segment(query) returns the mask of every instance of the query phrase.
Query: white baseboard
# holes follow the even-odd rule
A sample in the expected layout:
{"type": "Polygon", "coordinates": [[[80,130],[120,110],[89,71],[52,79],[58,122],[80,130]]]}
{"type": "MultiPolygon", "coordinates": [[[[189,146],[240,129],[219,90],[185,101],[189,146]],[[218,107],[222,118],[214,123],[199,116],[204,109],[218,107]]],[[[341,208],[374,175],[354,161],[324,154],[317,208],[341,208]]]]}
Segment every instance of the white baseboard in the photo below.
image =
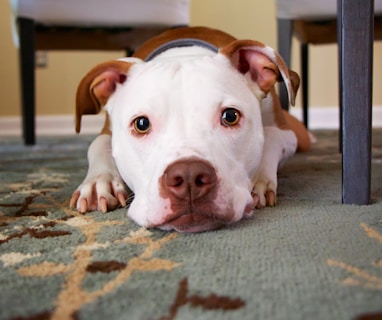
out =
{"type": "MultiPolygon", "coordinates": [[[[35,124],[36,128],[36,136],[43,135],[75,135],[75,119],[74,115],[50,115],[48,116],[37,116],[35,124]]],[[[22,134],[22,121],[21,117],[0,117],[0,136],[18,136],[22,134]]],[[[101,114],[82,117],[81,134],[96,134],[101,131],[105,119],[105,115],[101,113],[101,114]]]]}
{"type": "MultiPolygon", "coordinates": [[[[70,115],[56,115],[54,116],[38,116],[36,119],[36,135],[71,135],[75,134],[74,116],[70,115]]],[[[339,129],[339,111],[338,107],[311,107],[309,110],[309,129],[339,129]]],[[[0,117],[0,136],[19,136],[22,134],[20,117],[0,117]]],[[[95,134],[99,133],[103,125],[105,115],[103,114],[96,115],[84,116],[82,119],[81,134],[95,134]]],[[[382,128],[382,106],[375,106],[373,109],[373,128],[382,128]]],[[[299,108],[291,108],[290,112],[300,120],[302,117],[302,110],[299,108]]]]}
{"type": "MultiPolygon", "coordinates": [[[[340,116],[338,107],[310,107],[308,113],[308,123],[309,129],[338,129],[340,116]]],[[[373,128],[382,128],[382,106],[374,106],[372,112],[372,124],[373,128]]],[[[302,109],[298,108],[290,107],[290,113],[300,120],[302,120],[302,109]]]]}

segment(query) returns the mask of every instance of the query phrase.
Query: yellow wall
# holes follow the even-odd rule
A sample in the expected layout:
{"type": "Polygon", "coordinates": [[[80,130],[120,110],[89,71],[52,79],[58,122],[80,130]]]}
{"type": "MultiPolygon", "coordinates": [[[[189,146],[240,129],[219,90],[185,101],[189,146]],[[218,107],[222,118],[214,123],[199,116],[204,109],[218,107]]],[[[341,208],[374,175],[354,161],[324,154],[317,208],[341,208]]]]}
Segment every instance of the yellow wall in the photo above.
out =
{"type": "MultiPolygon", "coordinates": [[[[276,31],[275,2],[260,0],[191,0],[191,24],[209,26],[219,28],[230,33],[239,38],[250,38],[259,40],[271,46],[276,48],[276,31]]],[[[123,52],[48,52],[48,69],[37,69],[36,78],[36,106],[38,115],[59,114],[74,114],[74,97],[77,84],[83,75],[96,64],[102,61],[117,58],[123,55],[123,52]]],[[[18,52],[13,43],[11,35],[10,18],[10,9],[7,0],[2,0],[0,4],[0,32],[1,46],[0,73],[1,77],[0,94],[1,99],[0,116],[16,116],[20,114],[18,52]]],[[[314,106],[334,106],[338,104],[337,65],[336,61],[337,53],[335,45],[315,47],[311,48],[311,62],[310,104],[314,106]]],[[[374,103],[382,106],[382,90],[378,90],[381,80],[379,76],[375,71],[374,103]]],[[[294,41],[292,68],[299,72],[298,62],[299,57],[297,43],[294,41]]],[[[381,56],[382,48],[379,43],[375,45],[375,56],[381,56]]],[[[381,70],[380,59],[375,59],[375,70],[381,70]]]]}

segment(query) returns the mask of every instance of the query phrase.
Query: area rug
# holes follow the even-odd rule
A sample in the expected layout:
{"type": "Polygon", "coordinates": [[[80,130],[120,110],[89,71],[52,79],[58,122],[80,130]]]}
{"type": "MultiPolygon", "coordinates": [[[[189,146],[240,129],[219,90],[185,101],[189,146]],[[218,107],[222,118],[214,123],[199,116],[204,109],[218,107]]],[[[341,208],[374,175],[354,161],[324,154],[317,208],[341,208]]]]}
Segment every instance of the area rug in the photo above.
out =
{"type": "Polygon", "coordinates": [[[86,151],[93,136],[39,137],[36,147],[24,147],[19,138],[2,138],[0,144],[0,320],[30,319],[149,319],[274,319],[382,319],[382,130],[373,130],[372,204],[367,206],[341,205],[341,157],[338,151],[338,137],[335,131],[315,131],[318,141],[311,152],[297,155],[280,170],[278,203],[276,207],[256,210],[253,217],[221,230],[196,234],[182,234],[141,228],[126,218],[126,207],[106,214],[95,212],[84,215],[68,208],[71,193],[85,176],[87,168],[86,151]]]}

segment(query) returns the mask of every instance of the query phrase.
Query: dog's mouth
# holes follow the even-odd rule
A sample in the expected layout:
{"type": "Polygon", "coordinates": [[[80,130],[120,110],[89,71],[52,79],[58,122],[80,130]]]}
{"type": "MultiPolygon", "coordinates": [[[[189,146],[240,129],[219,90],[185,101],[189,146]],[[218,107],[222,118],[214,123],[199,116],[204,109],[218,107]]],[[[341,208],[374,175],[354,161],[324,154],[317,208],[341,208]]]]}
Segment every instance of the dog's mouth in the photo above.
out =
{"type": "Polygon", "coordinates": [[[163,230],[175,230],[179,232],[187,232],[192,233],[209,231],[223,227],[227,224],[227,221],[222,220],[210,215],[206,214],[199,214],[192,213],[188,214],[185,214],[172,219],[168,221],[164,224],[157,227],[163,230]]]}

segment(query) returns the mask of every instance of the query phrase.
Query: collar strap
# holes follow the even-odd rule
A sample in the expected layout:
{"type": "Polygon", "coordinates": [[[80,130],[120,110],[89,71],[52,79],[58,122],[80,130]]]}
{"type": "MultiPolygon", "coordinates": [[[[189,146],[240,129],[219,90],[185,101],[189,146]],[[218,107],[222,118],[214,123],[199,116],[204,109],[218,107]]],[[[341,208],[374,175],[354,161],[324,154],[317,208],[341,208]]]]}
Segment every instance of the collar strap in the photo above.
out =
{"type": "Polygon", "coordinates": [[[179,39],[167,42],[168,43],[163,44],[150,53],[145,59],[145,63],[153,59],[160,54],[168,50],[173,48],[186,47],[197,46],[208,49],[216,53],[218,53],[218,48],[215,46],[205,41],[197,39],[189,38],[182,38],[184,39],[179,39]]]}

